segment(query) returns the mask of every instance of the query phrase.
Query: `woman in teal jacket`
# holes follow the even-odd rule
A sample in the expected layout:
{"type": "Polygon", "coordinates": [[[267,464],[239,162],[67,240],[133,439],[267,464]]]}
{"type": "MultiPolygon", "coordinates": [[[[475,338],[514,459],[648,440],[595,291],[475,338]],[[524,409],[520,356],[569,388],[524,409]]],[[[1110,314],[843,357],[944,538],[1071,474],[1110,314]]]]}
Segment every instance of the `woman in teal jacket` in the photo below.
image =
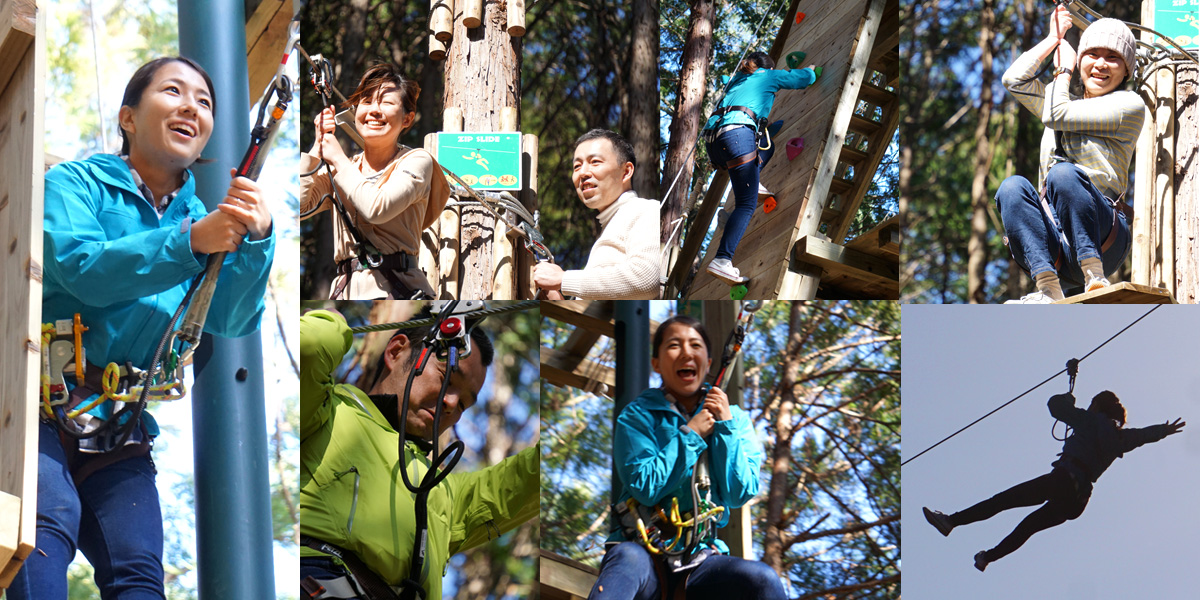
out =
{"type": "Polygon", "coordinates": [[[190,59],[159,58],[139,68],[127,85],[119,115],[123,146],[120,156],[102,154],[56,166],[45,176],[43,322],[70,321],[77,313],[88,330],[81,336],[88,366],[83,380],[65,379],[73,393],[70,402],[44,414],[39,433],[37,546],[7,592],[10,600],[67,598],[67,568],[78,548],[90,560],[103,599],[164,598],[162,557],[163,531],[150,448],[158,429],[148,412],[135,421],[127,411],[112,427],[106,424],[118,409],[110,399],[70,419],[64,413],[98,398],[98,377],[109,362],[148,370],[157,344],[194,277],[203,270],[209,253],[229,252],[213,298],[206,330],[219,336],[244,336],[258,329],[273,251],[272,220],[257,183],[244,178],[234,179],[218,212],[209,213],[195,194],[195,181],[188,168],[197,161],[211,135],[216,96],[208,74],[190,59]],[[75,437],[99,429],[106,433],[80,440],[75,437]]]}
{"type": "MultiPolygon", "coordinates": [[[[645,507],[661,506],[668,515],[676,499],[682,514],[693,510],[692,470],[706,449],[711,479],[712,503],[724,508],[716,522],[717,527],[727,524],[729,510],[744,505],[759,492],[759,470],[765,455],[748,416],[739,406],[731,406],[723,390],[703,384],[711,363],[709,337],[701,324],[689,316],[676,316],[659,325],[653,340],[652,365],[662,378],[663,388],[647,390],[621,412],[614,433],[614,460],[621,483],[618,507],[632,499],[645,507]]],[[[764,563],[726,556],[727,546],[715,538],[705,540],[677,565],[651,554],[639,541],[629,541],[620,529],[609,535],[609,547],[589,599],[652,600],[683,585],[687,600],[783,599],[785,595],[777,573],[764,563]]]]}
{"type": "MultiPolygon", "coordinates": [[[[776,71],[773,59],[763,52],[752,52],[742,61],[735,76],[728,83],[724,97],[705,125],[704,130],[708,154],[715,167],[728,171],[736,205],[728,219],[716,253],[706,271],[733,286],[746,281],[731,261],[752,216],[760,195],[771,196],[760,184],[760,173],[774,153],[775,145],[769,140],[766,123],[777,92],[783,89],[803,89],[813,84],[821,73],[821,67],[776,71]]],[[[775,202],[771,198],[768,211],[775,202]]]]}

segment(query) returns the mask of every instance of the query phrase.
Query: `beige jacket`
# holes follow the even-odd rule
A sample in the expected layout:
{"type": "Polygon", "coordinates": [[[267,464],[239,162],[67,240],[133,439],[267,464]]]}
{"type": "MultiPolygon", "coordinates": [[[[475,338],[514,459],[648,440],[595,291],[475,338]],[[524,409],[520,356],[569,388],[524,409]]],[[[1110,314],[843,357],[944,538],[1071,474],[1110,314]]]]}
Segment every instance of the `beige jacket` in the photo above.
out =
{"type": "Polygon", "coordinates": [[[601,211],[597,217],[604,229],[593,246],[584,270],[567,270],[563,275],[561,290],[564,295],[570,295],[585,299],[654,299],[658,297],[660,282],[659,206],[657,201],[638,198],[634,191],[627,191],[608,207],[601,211]]]}

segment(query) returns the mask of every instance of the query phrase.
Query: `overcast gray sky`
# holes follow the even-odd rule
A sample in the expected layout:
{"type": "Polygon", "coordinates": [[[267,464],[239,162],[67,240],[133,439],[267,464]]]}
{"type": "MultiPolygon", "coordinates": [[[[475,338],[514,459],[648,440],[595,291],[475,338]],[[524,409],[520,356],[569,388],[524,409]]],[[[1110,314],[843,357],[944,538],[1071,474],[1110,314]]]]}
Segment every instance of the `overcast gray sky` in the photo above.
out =
{"type": "MultiPolygon", "coordinates": [[[[1045,407],[1048,396],[1068,389],[1065,374],[903,467],[903,595],[907,600],[1053,598],[1059,599],[1196,598],[1200,593],[1200,549],[1200,375],[1200,312],[1194,306],[1163,306],[1082,363],[1076,386],[1077,405],[1085,407],[1095,393],[1111,388],[1128,409],[1128,426],[1142,427],[1182,416],[1189,424],[1182,433],[1142,447],[1117,460],[1099,480],[1082,517],[1033,536],[1023,547],[979,573],[973,566],[974,553],[995,546],[1032,508],[1008,510],[987,521],[959,527],[946,539],[923,520],[922,505],[952,513],[1028,479],[1047,473],[1062,444],[1051,437],[1052,418],[1045,407]]],[[[1147,306],[952,306],[906,305],[903,309],[903,456],[905,460],[1063,368],[1069,358],[1082,356],[1151,308],[1147,306]]]]}

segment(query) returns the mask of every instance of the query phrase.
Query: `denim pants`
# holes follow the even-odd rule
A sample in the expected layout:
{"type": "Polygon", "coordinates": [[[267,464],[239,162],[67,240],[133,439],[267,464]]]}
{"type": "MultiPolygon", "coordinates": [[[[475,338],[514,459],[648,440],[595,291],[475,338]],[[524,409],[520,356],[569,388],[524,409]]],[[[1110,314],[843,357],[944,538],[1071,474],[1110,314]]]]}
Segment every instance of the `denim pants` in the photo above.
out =
{"type": "Polygon", "coordinates": [[[1021,547],[1033,534],[1079,517],[1085,509],[1092,491],[1091,483],[1077,484],[1072,475],[1062,468],[1055,468],[1049,473],[1017,485],[969,508],[949,516],[950,523],[957,526],[988,519],[1002,511],[1020,507],[1043,505],[1023,519],[1012,532],[995,547],[984,553],[988,562],[996,561],[1021,547]]]}
{"type": "Polygon", "coordinates": [[[1028,180],[1019,176],[1010,177],[1001,184],[995,197],[1010,248],[1018,264],[1033,277],[1043,272],[1054,270],[1055,259],[1065,250],[1058,274],[1065,282],[1081,286],[1086,282],[1079,264],[1085,258],[1101,258],[1106,274],[1115,272],[1132,248],[1130,230],[1123,214],[1118,215],[1116,225],[1118,229],[1116,240],[1102,256],[1099,249],[1113,226],[1113,207],[1082,170],[1070,163],[1059,163],[1050,169],[1046,178],[1046,197],[1069,244],[1069,248],[1061,248],[1057,229],[1042,208],[1038,192],[1028,180]]]}
{"type": "MultiPolygon", "coordinates": [[[[784,600],[786,595],[778,576],[772,568],[761,562],[721,555],[712,555],[692,571],[686,582],[686,600],[784,600]]],[[[633,542],[623,542],[609,548],[601,564],[599,576],[587,600],[657,600],[663,595],[652,557],[642,546],[633,542]]],[[[672,586],[678,585],[683,576],[669,575],[672,586]]]]}
{"type": "Polygon", "coordinates": [[[66,455],[55,427],[43,421],[39,430],[36,548],[27,559],[7,592],[9,600],[64,600],[68,597],[67,570],[78,548],[94,568],[96,582],[103,600],[164,600],[163,523],[155,481],[155,469],[149,455],[131,458],[107,466],[90,475],[77,488],[68,467],[66,455]]]}
{"type": "Polygon", "coordinates": [[[748,125],[729,130],[721,134],[711,143],[706,144],[710,160],[721,169],[735,159],[757,152],[757,159],[728,169],[736,206],[725,225],[715,258],[731,259],[742,237],[758,203],[758,190],[761,170],[769,161],[774,153],[774,144],[767,150],[759,149],[754,128],[748,125]]]}

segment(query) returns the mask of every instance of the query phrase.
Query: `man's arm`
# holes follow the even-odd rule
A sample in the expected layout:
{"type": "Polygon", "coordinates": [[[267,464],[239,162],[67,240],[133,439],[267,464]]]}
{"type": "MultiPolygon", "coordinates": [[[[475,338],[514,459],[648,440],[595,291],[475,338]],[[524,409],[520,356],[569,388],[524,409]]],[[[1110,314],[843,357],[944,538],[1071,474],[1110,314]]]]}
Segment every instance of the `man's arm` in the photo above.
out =
{"type": "Polygon", "coordinates": [[[329,406],[326,401],[335,382],[333,372],[353,343],[353,335],[341,314],[320,310],[310,312],[301,317],[300,328],[300,359],[301,441],[328,419],[329,406]]]}
{"type": "Polygon", "coordinates": [[[1181,431],[1186,424],[1182,419],[1176,419],[1175,421],[1141,428],[1126,428],[1121,430],[1121,440],[1122,452],[1128,452],[1145,444],[1156,442],[1181,431]]]}
{"type": "Polygon", "coordinates": [[[453,554],[479,545],[494,537],[511,530],[539,514],[540,472],[539,444],[525,449],[493,466],[472,472],[451,474],[447,480],[452,489],[453,507],[450,553],[453,554]]]}

